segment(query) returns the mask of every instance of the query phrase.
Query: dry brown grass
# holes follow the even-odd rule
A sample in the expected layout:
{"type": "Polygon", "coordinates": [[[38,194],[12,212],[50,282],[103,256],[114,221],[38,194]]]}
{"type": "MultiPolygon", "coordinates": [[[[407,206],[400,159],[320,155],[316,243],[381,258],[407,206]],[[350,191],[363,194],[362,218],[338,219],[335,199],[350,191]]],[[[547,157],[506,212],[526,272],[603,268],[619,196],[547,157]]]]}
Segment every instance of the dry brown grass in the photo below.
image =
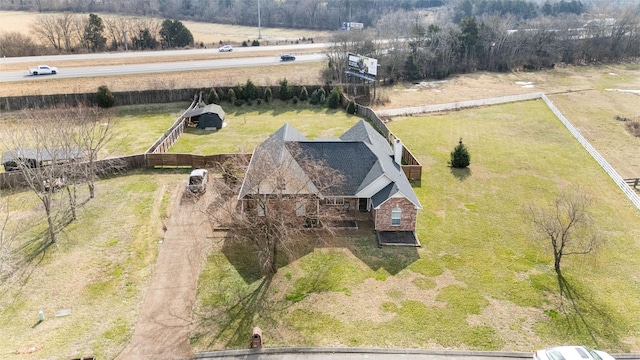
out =
{"type": "MultiPolygon", "coordinates": [[[[223,43],[239,44],[243,41],[248,40],[258,39],[258,28],[254,27],[233,25],[227,25],[187,21],[183,21],[183,24],[190,30],[193,35],[195,43],[203,43],[208,47],[223,43]]],[[[268,43],[279,43],[306,38],[312,38],[317,41],[331,37],[330,32],[296,29],[273,28],[263,27],[260,30],[261,42],[268,43]]],[[[0,11],[0,33],[12,31],[18,32],[24,34],[31,35],[31,27],[37,17],[43,14],[32,12],[0,11]]],[[[106,19],[115,15],[98,13],[100,17],[106,19]]]]}

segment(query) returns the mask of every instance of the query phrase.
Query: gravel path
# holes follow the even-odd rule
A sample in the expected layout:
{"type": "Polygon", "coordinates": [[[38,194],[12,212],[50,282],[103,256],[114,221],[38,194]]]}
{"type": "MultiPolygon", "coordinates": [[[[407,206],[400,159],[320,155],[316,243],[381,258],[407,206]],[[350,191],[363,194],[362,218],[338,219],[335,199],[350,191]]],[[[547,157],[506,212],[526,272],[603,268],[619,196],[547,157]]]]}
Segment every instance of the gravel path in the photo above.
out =
{"type": "Polygon", "coordinates": [[[141,359],[190,359],[195,357],[189,342],[189,333],[192,321],[192,309],[195,301],[198,276],[206,259],[206,238],[212,234],[206,217],[201,211],[213,198],[213,191],[209,191],[195,201],[192,197],[184,197],[185,182],[177,185],[173,192],[170,216],[166,223],[167,228],[154,270],[147,289],[131,341],[117,358],[118,360],[141,359]]]}

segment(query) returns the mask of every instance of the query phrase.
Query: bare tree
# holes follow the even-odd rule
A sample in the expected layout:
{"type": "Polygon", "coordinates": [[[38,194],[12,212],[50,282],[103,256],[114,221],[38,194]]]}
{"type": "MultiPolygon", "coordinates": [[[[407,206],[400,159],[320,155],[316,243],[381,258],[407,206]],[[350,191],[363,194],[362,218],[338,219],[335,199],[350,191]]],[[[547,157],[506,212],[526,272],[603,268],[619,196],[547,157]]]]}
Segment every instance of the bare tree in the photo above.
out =
{"type": "Polygon", "coordinates": [[[557,274],[561,277],[561,262],[564,256],[582,254],[588,254],[596,250],[599,244],[599,237],[594,227],[593,222],[589,214],[589,209],[592,203],[591,198],[580,189],[573,192],[563,192],[559,193],[552,204],[546,207],[539,207],[532,205],[527,207],[528,216],[541,237],[549,241],[553,251],[554,259],[554,268],[557,274]]]}
{"type": "Polygon", "coordinates": [[[74,46],[79,45],[76,32],[74,30],[77,24],[77,15],[67,12],[59,15],[44,15],[38,16],[32,25],[32,29],[41,40],[44,43],[50,44],[57,50],[63,50],[70,51],[74,46]]]}
{"type": "Polygon", "coordinates": [[[332,207],[328,209],[321,206],[321,200],[328,194],[340,192],[343,180],[341,174],[324,163],[305,154],[297,144],[291,143],[284,145],[271,143],[267,141],[257,148],[253,155],[247,176],[242,181],[242,187],[238,190],[239,181],[234,181],[240,172],[237,166],[233,167],[226,164],[223,171],[229,187],[227,194],[238,194],[238,201],[227,201],[223,207],[220,203],[213,204],[209,213],[214,222],[230,229],[229,234],[232,241],[248,241],[255,246],[263,275],[270,277],[278,271],[277,261],[281,255],[288,256],[293,255],[296,243],[307,238],[312,234],[332,235],[334,231],[332,225],[344,218],[342,208],[332,207]]]}

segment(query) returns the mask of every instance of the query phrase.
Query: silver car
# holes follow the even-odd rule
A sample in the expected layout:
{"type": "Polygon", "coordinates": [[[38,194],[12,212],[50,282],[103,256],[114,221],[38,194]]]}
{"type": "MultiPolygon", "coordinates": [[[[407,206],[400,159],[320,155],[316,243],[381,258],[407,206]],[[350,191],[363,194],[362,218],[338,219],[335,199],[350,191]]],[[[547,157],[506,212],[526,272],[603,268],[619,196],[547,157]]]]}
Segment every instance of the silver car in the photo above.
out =
{"type": "Polygon", "coordinates": [[[583,346],[560,346],[536,351],[533,355],[533,360],[615,360],[614,357],[603,351],[597,350],[593,350],[583,346]]]}
{"type": "Polygon", "coordinates": [[[205,169],[195,169],[190,173],[189,180],[187,187],[188,190],[195,194],[207,192],[206,191],[208,176],[208,171],[205,169]]]}

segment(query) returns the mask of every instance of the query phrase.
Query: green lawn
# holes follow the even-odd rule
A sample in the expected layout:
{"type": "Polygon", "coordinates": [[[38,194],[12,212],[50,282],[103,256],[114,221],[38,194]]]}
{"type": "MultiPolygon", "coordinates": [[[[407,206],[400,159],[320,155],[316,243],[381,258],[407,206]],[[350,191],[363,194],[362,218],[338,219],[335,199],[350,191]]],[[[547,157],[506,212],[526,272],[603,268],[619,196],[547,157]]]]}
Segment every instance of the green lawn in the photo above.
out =
{"type": "MultiPolygon", "coordinates": [[[[346,346],[471,349],[528,351],[562,343],[581,343],[616,352],[638,351],[640,334],[640,294],[634,269],[639,267],[640,214],[540,100],[431,115],[397,118],[388,124],[423,164],[422,181],[413,185],[424,208],[419,214],[417,233],[423,248],[376,248],[374,236],[315,239],[298,248],[293,260],[281,258],[279,272],[270,283],[262,283],[252,246],[222,243],[219,251],[213,251],[200,279],[194,318],[198,325],[190,337],[195,351],[246,347],[253,325],[263,329],[265,346],[346,346]],[[562,264],[575,301],[560,301],[551,255],[545,243],[536,242],[522,209],[529,203],[548,203],[560,189],[579,187],[592,194],[596,201],[592,209],[595,224],[607,242],[595,255],[567,257],[562,264]],[[468,172],[448,168],[449,154],[461,137],[469,149],[472,161],[468,172]]],[[[111,359],[124,347],[136,319],[145,283],[151,274],[172,189],[183,179],[187,170],[151,170],[134,172],[98,182],[98,197],[83,207],[78,220],[63,230],[57,245],[39,253],[20,273],[0,284],[0,322],[4,338],[0,339],[0,354],[10,354],[34,346],[39,350],[16,358],[48,359],[89,355],[111,359]],[[55,318],[55,310],[71,309],[71,316],[55,318]],[[44,311],[47,320],[36,326],[39,309],[44,311]]],[[[263,106],[226,107],[229,125],[216,133],[184,135],[171,151],[200,153],[249,152],[257,144],[287,121],[309,138],[337,137],[359,119],[322,108],[289,105],[279,109],[263,106]]],[[[175,103],[168,111],[154,106],[119,109],[117,120],[121,143],[111,151],[126,154],[143,152],[188,105],[175,103]],[[145,141],[121,135],[134,133],[145,137],[145,141]]],[[[0,201],[12,204],[15,220],[40,219],[28,235],[43,229],[39,204],[30,193],[3,191],[0,201]]]]}
{"type": "Polygon", "coordinates": [[[188,127],[175,144],[169,149],[169,153],[188,153],[205,155],[231,153],[252,153],[254,148],[287,122],[310,139],[317,138],[332,138],[339,137],[345,131],[357,122],[358,118],[346,114],[342,111],[333,110],[318,106],[311,106],[301,103],[295,105],[276,100],[270,104],[234,106],[227,103],[221,104],[226,114],[225,120],[226,126],[217,131],[211,131],[188,127]]]}
{"type": "MultiPolygon", "coordinates": [[[[0,328],[4,336],[0,337],[0,353],[4,359],[49,359],[72,358],[91,355],[101,359],[112,359],[120,352],[131,335],[144,293],[144,288],[152,271],[157,256],[159,241],[163,237],[162,226],[173,190],[184,178],[186,171],[170,170],[134,171],[122,176],[102,180],[96,186],[96,197],[79,210],[78,220],[68,225],[59,235],[56,245],[41,250],[44,241],[35,234],[46,227],[41,207],[31,192],[11,192],[3,190],[0,204],[9,203],[14,226],[16,221],[34,222],[27,236],[21,236],[15,246],[21,255],[31,259],[9,278],[3,278],[0,287],[0,328]],[[56,318],[55,312],[70,309],[71,315],[56,318]],[[28,352],[31,347],[38,349],[30,355],[11,355],[19,352],[28,352]],[[42,309],[46,321],[38,323],[38,313],[42,309]]],[[[87,195],[85,189],[80,189],[79,199],[85,199],[87,195]]],[[[66,199],[56,196],[56,203],[66,199]]],[[[62,191],[58,196],[67,196],[62,191]]],[[[4,261],[3,266],[11,264],[4,261]]]]}
{"type": "Polygon", "coordinates": [[[213,253],[201,277],[198,302],[201,325],[191,338],[195,351],[245,347],[252,326],[262,327],[266,346],[357,346],[532,351],[541,347],[565,343],[587,344],[616,352],[636,349],[640,330],[640,291],[632,271],[640,266],[640,250],[635,239],[640,238],[640,214],[615,185],[540,100],[452,112],[444,115],[397,118],[388,125],[423,163],[422,182],[414,186],[424,208],[419,214],[417,234],[423,246],[419,249],[377,248],[373,237],[337,239],[330,244],[312,241],[293,262],[284,260],[272,283],[262,284],[250,248],[225,243],[222,251],[213,253]],[[545,242],[535,242],[523,208],[528,204],[546,204],[562,189],[579,187],[593,196],[596,201],[592,211],[596,226],[606,241],[595,255],[566,257],[562,266],[575,300],[561,302],[550,250],[545,242]],[[470,150],[472,164],[468,170],[453,170],[447,166],[450,153],[461,137],[470,150]]]}

